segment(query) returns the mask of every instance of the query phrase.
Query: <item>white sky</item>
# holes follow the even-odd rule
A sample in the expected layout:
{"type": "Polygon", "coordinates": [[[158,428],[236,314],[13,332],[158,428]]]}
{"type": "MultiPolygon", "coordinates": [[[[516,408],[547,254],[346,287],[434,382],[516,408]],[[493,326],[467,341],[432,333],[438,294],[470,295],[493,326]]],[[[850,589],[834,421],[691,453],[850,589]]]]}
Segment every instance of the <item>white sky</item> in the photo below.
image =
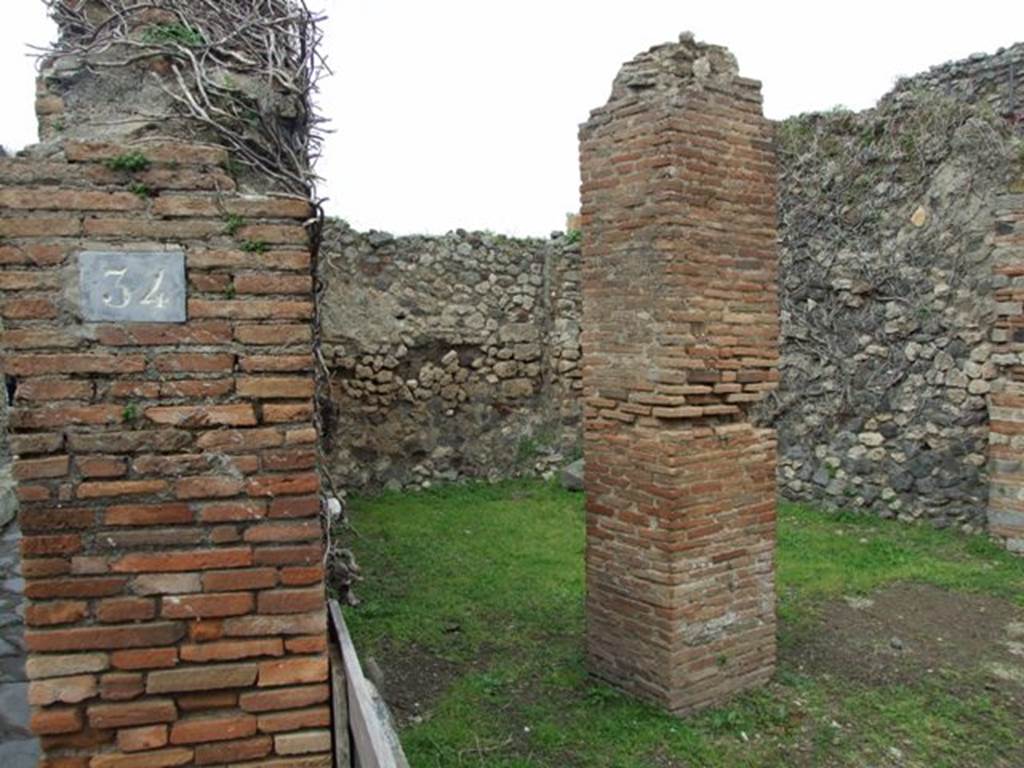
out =
{"type": "MultiPolygon", "coordinates": [[[[328,211],[363,229],[383,229],[398,233],[441,233],[457,227],[542,236],[563,226],[565,213],[578,208],[577,127],[591,109],[605,102],[618,67],[640,51],[692,29],[700,40],[726,45],[737,55],[743,74],[763,80],[766,115],[775,118],[841,104],[858,109],[870,106],[900,77],[946,61],[1007,46],[1024,37],[1024,4],[1013,0],[811,2],[790,0],[696,2],[681,0],[311,0],[330,13],[326,51],[335,75],[325,83],[320,102],[334,129],[320,167],[328,211]]],[[[23,56],[26,43],[42,43],[54,36],[40,0],[7,0],[0,35],[0,55],[6,117],[0,125],[0,144],[16,149],[35,140],[33,61],[23,56]]]]}

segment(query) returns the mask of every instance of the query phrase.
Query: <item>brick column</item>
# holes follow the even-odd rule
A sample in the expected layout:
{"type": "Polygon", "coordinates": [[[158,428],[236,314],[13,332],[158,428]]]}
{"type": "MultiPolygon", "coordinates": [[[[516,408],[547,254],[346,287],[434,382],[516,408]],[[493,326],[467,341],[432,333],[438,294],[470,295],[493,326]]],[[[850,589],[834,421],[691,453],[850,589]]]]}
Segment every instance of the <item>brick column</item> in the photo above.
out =
{"type": "Polygon", "coordinates": [[[1005,544],[1010,551],[1024,555],[1024,194],[1005,194],[998,198],[995,235],[994,270],[996,320],[992,334],[994,346],[992,359],[999,367],[1000,376],[989,398],[990,431],[989,436],[989,498],[988,519],[990,533],[1005,544]]]}
{"type": "Polygon", "coordinates": [[[10,429],[23,537],[32,720],[51,768],[119,768],[224,764],[282,768],[323,768],[331,765],[321,532],[313,414],[311,257],[303,224],[311,209],[302,198],[241,196],[224,170],[229,158],[221,148],[144,142],[130,147],[67,141],[43,159],[0,160],[0,305],[3,369],[14,398],[10,429]],[[78,281],[78,254],[84,251],[184,251],[187,268],[187,323],[85,323],[78,281]]]}
{"type": "Polygon", "coordinates": [[[610,99],[581,129],[584,328],[583,338],[587,517],[587,647],[593,673],[676,713],[692,711],[770,678],[775,660],[774,552],[775,494],[775,435],[752,424],[749,410],[778,380],[774,165],[770,126],[762,116],[759,83],[737,76],[735,60],[725,49],[696,43],[684,35],[680,43],[656,47],[623,67],[610,99]]]}

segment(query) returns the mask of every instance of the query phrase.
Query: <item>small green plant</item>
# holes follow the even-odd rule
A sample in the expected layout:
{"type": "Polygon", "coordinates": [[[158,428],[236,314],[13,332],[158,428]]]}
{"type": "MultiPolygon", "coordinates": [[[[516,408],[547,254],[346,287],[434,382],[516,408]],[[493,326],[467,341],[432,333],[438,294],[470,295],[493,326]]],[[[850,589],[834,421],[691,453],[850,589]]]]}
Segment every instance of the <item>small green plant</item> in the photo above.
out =
{"type": "Polygon", "coordinates": [[[136,182],[129,185],[128,190],[143,199],[147,199],[153,197],[155,193],[150,187],[142,183],[136,182]]]}
{"type": "Polygon", "coordinates": [[[243,171],[243,164],[236,159],[233,155],[229,155],[224,164],[225,169],[229,175],[235,178],[243,171]]]}
{"type": "Polygon", "coordinates": [[[582,232],[579,228],[574,228],[568,230],[566,234],[566,242],[569,244],[575,244],[581,242],[582,238],[582,232]]]}
{"type": "Polygon", "coordinates": [[[259,240],[246,240],[241,245],[241,250],[248,253],[258,253],[260,254],[265,253],[269,250],[269,246],[265,241],[259,240]]]}
{"type": "Polygon", "coordinates": [[[150,166],[150,162],[146,156],[139,152],[132,152],[119,155],[106,161],[105,165],[109,169],[114,171],[129,172],[139,172],[147,170],[150,166]]]}
{"type": "Polygon", "coordinates": [[[244,218],[235,214],[228,214],[225,218],[225,232],[230,236],[235,236],[245,224],[244,218]]]}
{"type": "Polygon", "coordinates": [[[143,42],[154,45],[180,45],[188,47],[202,47],[206,42],[201,32],[187,25],[179,23],[158,24],[147,27],[143,34],[143,42]]]}
{"type": "Polygon", "coordinates": [[[126,423],[131,424],[135,424],[139,417],[139,411],[137,406],[133,403],[128,403],[124,408],[122,412],[122,420],[126,423]]]}
{"type": "Polygon", "coordinates": [[[57,117],[51,124],[52,129],[58,133],[62,133],[65,129],[65,123],[63,119],[57,117]]]}
{"type": "Polygon", "coordinates": [[[224,295],[226,299],[233,299],[236,297],[237,291],[234,285],[229,285],[224,291],[224,295]]]}

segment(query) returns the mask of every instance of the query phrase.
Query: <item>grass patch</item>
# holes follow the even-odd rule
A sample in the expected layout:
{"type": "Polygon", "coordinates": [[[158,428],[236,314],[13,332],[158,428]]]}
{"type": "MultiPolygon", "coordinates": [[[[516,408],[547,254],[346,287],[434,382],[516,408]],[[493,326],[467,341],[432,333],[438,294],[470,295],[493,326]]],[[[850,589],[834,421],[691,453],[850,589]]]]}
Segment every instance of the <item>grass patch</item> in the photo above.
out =
{"type": "MultiPolygon", "coordinates": [[[[403,728],[403,742],[413,768],[541,768],[644,768],[824,766],[1007,766],[1021,765],[1021,714],[996,693],[974,684],[971,669],[956,678],[938,674],[916,684],[867,685],[827,674],[814,676],[785,658],[771,685],[734,699],[729,705],[685,719],[672,718],[587,676],[582,648],[584,524],[583,495],[566,493],[555,484],[524,480],[491,485],[445,487],[413,495],[395,493],[352,501],[353,521],[360,536],[352,543],[367,578],[359,590],[364,605],[346,613],[361,652],[382,659],[388,688],[406,686],[406,680],[393,677],[407,660],[410,687],[416,686],[416,659],[443,659],[451,674],[434,692],[423,690],[423,717],[403,728]]],[[[1024,607],[1024,564],[983,539],[869,518],[830,515],[805,507],[784,504],[780,510],[778,572],[781,641],[793,644],[816,627],[821,608],[837,598],[868,593],[896,582],[915,582],[1007,600],[1012,608],[1024,607]]]]}

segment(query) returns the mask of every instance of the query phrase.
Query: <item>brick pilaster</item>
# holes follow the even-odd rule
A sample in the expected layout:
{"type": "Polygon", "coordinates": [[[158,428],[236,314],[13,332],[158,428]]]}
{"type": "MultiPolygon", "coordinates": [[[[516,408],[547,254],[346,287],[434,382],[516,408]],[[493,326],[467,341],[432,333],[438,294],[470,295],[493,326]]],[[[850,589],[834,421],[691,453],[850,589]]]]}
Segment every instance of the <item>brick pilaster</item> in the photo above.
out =
{"type": "Polygon", "coordinates": [[[607,105],[595,111],[581,130],[583,262],[583,366],[587,511],[587,644],[592,671],[613,683],[680,713],[711,704],[770,677],[775,660],[774,553],[775,491],[775,435],[751,422],[749,410],[778,380],[774,162],[769,123],[762,118],[759,83],[738,76],[733,58],[723,49],[684,39],[677,45],[659,46],[624,66],[607,105]]]}
{"type": "Polygon", "coordinates": [[[306,199],[242,196],[225,170],[229,156],[217,147],[149,142],[130,146],[69,142],[45,159],[0,159],[0,348],[13,399],[11,437],[22,527],[33,729],[41,736],[47,766],[103,768],[236,764],[283,768],[322,768],[331,765],[319,487],[313,409],[311,256],[303,223],[311,213],[306,199]],[[84,250],[185,251],[188,321],[180,324],[94,323],[83,322],[78,294],[77,254],[84,250]],[[147,165],[132,172],[112,169],[111,159],[142,155],[147,165]]]}

